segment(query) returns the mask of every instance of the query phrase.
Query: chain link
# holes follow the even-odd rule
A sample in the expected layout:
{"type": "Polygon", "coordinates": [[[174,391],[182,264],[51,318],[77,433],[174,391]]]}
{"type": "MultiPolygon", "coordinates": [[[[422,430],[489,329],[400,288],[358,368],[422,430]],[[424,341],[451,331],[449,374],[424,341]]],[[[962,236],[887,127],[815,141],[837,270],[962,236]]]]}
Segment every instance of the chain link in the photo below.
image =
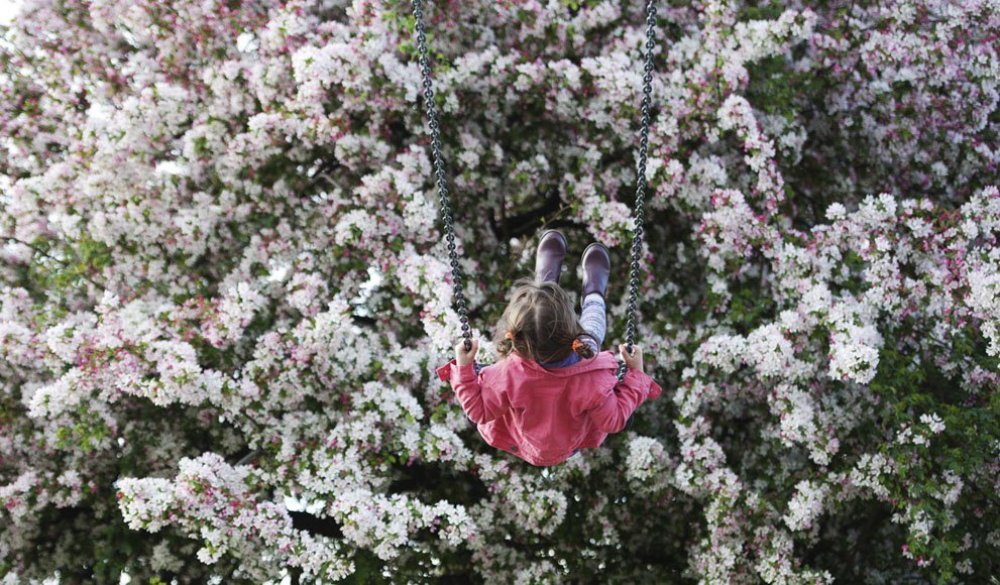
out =
{"type": "MultiPolygon", "coordinates": [[[[628,299],[626,309],[626,347],[628,354],[632,352],[635,341],[638,317],[638,291],[644,217],[644,204],[647,188],[646,170],[651,101],[651,88],[653,64],[653,50],[655,46],[656,7],[653,0],[648,0],[646,7],[646,28],[645,59],[643,83],[642,114],[640,130],[640,139],[634,222],[634,232],[631,248],[628,299]]],[[[617,374],[618,380],[623,380],[628,368],[620,362],[617,374]]]]}
{"type": "Polygon", "coordinates": [[[445,165],[442,154],[438,119],[432,86],[431,72],[427,52],[422,0],[412,0],[419,55],[419,63],[422,75],[423,95],[427,119],[431,137],[432,156],[448,252],[453,284],[453,295],[457,312],[459,316],[466,352],[472,348],[471,333],[468,320],[465,296],[463,290],[463,277],[456,250],[454,224],[450,204],[445,165]]]}

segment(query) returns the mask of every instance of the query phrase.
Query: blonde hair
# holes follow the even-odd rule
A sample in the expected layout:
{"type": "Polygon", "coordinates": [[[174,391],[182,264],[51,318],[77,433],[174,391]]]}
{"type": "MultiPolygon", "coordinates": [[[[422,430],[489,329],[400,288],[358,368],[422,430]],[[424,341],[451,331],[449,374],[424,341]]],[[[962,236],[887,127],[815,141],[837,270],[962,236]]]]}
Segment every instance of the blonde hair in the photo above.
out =
{"type": "Polygon", "coordinates": [[[521,278],[515,282],[510,301],[499,321],[494,336],[494,342],[499,354],[505,358],[512,352],[517,352],[521,357],[543,363],[564,360],[574,351],[582,358],[592,358],[595,354],[591,347],[578,341],[581,336],[593,337],[580,324],[568,293],[554,282],[537,283],[530,278],[521,278]]]}

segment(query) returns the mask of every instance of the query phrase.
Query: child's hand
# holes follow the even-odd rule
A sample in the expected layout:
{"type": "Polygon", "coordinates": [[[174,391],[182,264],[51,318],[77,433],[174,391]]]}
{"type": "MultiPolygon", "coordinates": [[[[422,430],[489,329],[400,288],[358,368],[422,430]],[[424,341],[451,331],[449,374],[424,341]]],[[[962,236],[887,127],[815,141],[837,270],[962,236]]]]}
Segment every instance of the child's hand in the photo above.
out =
{"type": "Polygon", "coordinates": [[[626,365],[629,369],[634,369],[642,372],[644,367],[643,360],[642,349],[637,345],[633,344],[632,349],[632,354],[628,354],[626,344],[621,344],[620,349],[621,355],[626,365]]]}
{"type": "Polygon", "coordinates": [[[474,339],[471,342],[471,348],[469,351],[465,351],[465,341],[463,338],[455,347],[455,357],[457,365],[463,365],[472,364],[478,349],[478,340],[474,339]]]}

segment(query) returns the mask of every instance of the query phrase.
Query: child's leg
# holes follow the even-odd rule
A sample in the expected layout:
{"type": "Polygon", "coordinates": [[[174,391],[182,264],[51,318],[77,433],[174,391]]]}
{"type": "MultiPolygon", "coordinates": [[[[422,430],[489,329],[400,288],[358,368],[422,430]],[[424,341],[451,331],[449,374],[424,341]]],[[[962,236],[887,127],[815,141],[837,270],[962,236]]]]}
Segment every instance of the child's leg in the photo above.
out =
{"type": "Polygon", "coordinates": [[[581,326],[594,338],[585,337],[581,340],[591,347],[595,353],[599,353],[606,333],[606,306],[603,297],[598,293],[592,293],[587,295],[582,304],[582,310],[580,320],[581,326]]]}

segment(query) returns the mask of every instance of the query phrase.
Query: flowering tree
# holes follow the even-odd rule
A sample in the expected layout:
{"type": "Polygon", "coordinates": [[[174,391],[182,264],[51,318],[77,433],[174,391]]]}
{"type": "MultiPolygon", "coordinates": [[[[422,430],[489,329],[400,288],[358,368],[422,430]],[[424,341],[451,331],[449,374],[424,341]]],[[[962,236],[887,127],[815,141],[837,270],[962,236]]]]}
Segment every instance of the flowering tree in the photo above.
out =
{"type": "MultiPolygon", "coordinates": [[[[540,469],[486,446],[434,371],[459,335],[432,181],[409,4],[400,2],[294,0],[284,3],[29,0],[1,44],[0,259],[0,573],[7,584],[59,576],[63,582],[163,582],[428,581],[515,583],[600,580],[721,583],[986,582],[1000,559],[1000,294],[997,3],[927,0],[759,4],[720,0],[660,6],[639,337],[665,398],[642,408],[628,430],[554,468],[540,469]]],[[[608,344],[620,339],[635,160],[644,35],[641,4],[591,0],[439,1],[426,8],[467,293],[483,362],[496,358],[487,339],[512,280],[529,272],[540,227],[561,227],[576,251],[595,238],[615,247],[608,344]]]]}

